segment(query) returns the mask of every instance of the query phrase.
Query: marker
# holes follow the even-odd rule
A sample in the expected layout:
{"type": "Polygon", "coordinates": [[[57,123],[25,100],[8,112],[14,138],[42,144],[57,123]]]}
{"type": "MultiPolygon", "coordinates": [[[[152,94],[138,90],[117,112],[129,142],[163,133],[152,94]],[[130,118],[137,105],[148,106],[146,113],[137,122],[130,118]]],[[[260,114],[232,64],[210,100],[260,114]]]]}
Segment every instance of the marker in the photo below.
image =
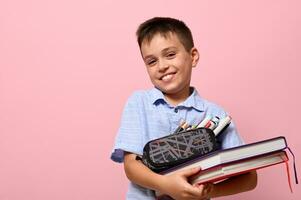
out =
{"type": "Polygon", "coordinates": [[[200,124],[202,120],[196,119],[194,119],[192,123],[193,124],[195,125],[190,125],[189,130],[194,129],[196,129],[199,124],[200,124]],[[197,123],[194,122],[198,121],[197,122],[197,123]]]}
{"type": "Polygon", "coordinates": [[[219,133],[220,133],[231,123],[231,119],[233,119],[229,116],[226,116],[226,117],[220,120],[218,125],[213,131],[216,137],[219,133]]]}
{"type": "Polygon", "coordinates": [[[196,125],[190,125],[185,129],[187,130],[191,130],[196,128],[196,125]]]}
{"type": "Polygon", "coordinates": [[[197,128],[197,125],[193,125],[192,124],[191,129],[193,129],[197,128]]]}
{"type": "Polygon", "coordinates": [[[205,127],[206,124],[210,121],[212,117],[209,115],[205,117],[197,126],[197,128],[204,127],[205,127]]]}
{"type": "Polygon", "coordinates": [[[211,120],[212,124],[209,128],[213,130],[218,126],[220,119],[218,116],[216,116],[212,119],[211,120]]]}
{"type": "Polygon", "coordinates": [[[181,120],[180,124],[174,132],[175,133],[173,134],[178,133],[184,130],[182,126],[186,123],[184,120],[181,120]]]}
{"type": "Polygon", "coordinates": [[[185,131],[189,126],[190,126],[186,121],[183,126],[182,126],[185,131]]]}
{"type": "Polygon", "coordinates": [[[184,122],[184,124],[176,130],[178,131],[174,133],[179,133],[183,131],[188,130],[186,129],[190,126],[189,125],[187,122],[184,122]]]}
{"type": "Polygon", "coordinates": [[[204,127],[205,128],[209,128],[213,125],[212,124],[211,120],[209,120],[204,127]]]}

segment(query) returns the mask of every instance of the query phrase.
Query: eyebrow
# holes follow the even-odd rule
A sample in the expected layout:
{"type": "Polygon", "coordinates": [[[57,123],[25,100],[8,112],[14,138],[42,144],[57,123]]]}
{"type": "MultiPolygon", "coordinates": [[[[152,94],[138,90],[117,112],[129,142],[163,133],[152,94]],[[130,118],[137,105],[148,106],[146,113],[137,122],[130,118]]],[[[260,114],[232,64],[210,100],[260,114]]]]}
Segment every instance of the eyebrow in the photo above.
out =
{"type": "MultiPolygon", "coordinates": [[[[173,46],[165,48],[160,52],[162,52],[164,53],[170,50],[176,50],[177,48],[173,46]]],[[[153,55],[148,55],[143,58],[145,60],[149,58],[153,57],[153,55]]]]}

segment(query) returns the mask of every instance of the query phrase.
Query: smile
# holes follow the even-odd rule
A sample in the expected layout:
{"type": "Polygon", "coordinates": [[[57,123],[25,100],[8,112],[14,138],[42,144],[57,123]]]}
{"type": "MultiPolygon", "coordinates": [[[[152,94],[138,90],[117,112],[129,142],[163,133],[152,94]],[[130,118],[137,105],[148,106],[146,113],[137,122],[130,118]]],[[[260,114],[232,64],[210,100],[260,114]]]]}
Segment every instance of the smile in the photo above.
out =
{"type": "Polygon", "coordinates": [[[173,76],[174,78],[175,73],[171,73],[167,74],[161,77],[160,79],[164,81],[168,81],[172,80],[173,76]]]}

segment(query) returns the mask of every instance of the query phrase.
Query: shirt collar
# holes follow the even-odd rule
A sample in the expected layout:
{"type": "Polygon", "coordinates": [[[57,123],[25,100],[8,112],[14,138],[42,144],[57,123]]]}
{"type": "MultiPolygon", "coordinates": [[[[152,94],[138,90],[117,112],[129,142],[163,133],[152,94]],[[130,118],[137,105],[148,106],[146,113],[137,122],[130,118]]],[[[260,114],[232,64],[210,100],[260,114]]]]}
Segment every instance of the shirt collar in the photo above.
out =
{"type": "Polygon", "coordinates": [[[151,97],[151,102],[154,104],[156,104],[160,102],[164,102],[167,103],[163,94],[160,90],[155,87],[155,89],[154,87],[151,91],[151,94],[150,99],[151,97]]]}
{"type": "MultiPolygon", "coordinates": [[[[197,91],[193,86],[192,88],[193,92],[192,93],[186,100],[178,105],[176,106],[179,107],[181,106],[189,108],[193,108],[200,111],[204,111],[204,104],[203,100],[199,95],[197,91]]],[[[163,94],[159,89],[155,88],[154,87],[151,91],[151,102],[154,104],[164,103],[169,105],[165,98],[163,94]]]]}

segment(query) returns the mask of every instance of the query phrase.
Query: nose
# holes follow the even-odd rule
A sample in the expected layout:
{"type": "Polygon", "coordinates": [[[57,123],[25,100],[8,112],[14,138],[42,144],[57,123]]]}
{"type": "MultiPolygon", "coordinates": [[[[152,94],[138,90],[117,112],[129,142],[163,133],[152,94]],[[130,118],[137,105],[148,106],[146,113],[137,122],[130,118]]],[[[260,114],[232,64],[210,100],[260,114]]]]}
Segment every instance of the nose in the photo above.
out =
{"type": "Polygon", "coordinates": [[[163,59],[160,59],[158,64],[158,68],[160,72],[162,71],[166,71],[169,67],[169,63],[163,59]]]}

